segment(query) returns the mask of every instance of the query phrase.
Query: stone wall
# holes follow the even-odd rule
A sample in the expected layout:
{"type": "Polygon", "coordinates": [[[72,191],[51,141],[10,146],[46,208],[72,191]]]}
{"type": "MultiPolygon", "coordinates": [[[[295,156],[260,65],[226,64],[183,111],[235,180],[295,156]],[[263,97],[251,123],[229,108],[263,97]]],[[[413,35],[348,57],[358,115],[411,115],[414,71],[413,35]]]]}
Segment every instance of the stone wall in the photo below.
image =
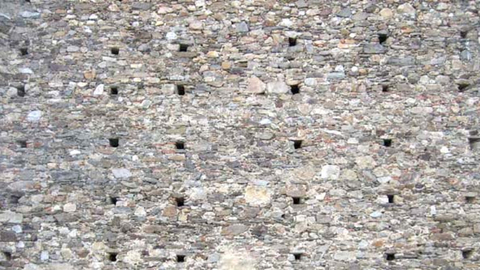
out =
{"type": "Polygon", "coordinates": [[[152,0],[0,0],[0,269],[52,270],[57,269],[217,269],[222,270],[327,269],[480,269],[479,128],[479,1],[323,0],[166,1],[152,0]]]}

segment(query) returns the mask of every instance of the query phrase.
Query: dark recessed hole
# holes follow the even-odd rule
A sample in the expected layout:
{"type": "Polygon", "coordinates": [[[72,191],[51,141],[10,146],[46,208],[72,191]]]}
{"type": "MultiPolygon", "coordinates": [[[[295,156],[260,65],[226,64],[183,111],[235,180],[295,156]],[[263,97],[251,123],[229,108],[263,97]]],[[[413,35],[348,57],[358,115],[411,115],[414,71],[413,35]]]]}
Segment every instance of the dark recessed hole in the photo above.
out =
{"type": "Polygon", "coordinates": [[[18,204],[20,199],[23,197],[19,195],[11,195],[10,198],[10,203],[14,204],[18,204]]]}
{"type": "Polygon", "coordinates": [[[378,39],[380,44],[384,44],[382,43],[386,42],[387,38],[388,38],[387,34],[378,34],[378,39]]]}
{"type": "Polygon", "coordinates": [[[185,203],[185,199],[182,197],[179,197],[175,198],[175,200],[177,207],[183,207],[185,203]]]}
{"type": "Polygon", "coordinates": [[[30,0],[24,0],[29,3],[30,3],[30,0]]]}
{"type": "Polygon", "coordinates": [[[293,255],[296,261],[297,260],[301,260],[301,259],[303,255],[302,253],[293,253],[293,255]]]}
{"type": "Polygon", "coordinates": [[[293,141],[294,147],[294,149],[300,149],[302,146],[302,142],[304,141],[300,140],[295,140],[293,141]]]}
{"type": "Polygon", "coordinates": [[[179,51],[182,52],[187,52],[187,50],[189,46],[186,44],[180,44],[179,47],[179,51]]]}
{"type": "Polygon", "coordinates": [[[117,201],[118,203],[119,198],[117,197],[109,197],[109,199],[108,199],[111,204],[116,205],[117,201]]]}
{"type": "Polygon", "coordinates": [[[177,262],[181,263],[185,262],[185,257],[187,256],[183,255],[176,255],[176,258],[177,262]]]}
{"type": "Polygon", "coordinates": [[[288,39],[289,45],[290,47],[298,45],[297,44],[297,39],[293,37],[289,37],[288,39]]]}
{"type": "Polygon", "coordinates": [[[112,253],[108,253],[107,256],[108,260],[113,262],[117,261],[117,257],[118,253],[110,252],[112,253]]]}
{"type": "Polygon", "coordinates": [[[109,141],[110,146],[113,147],[118,147],[119,145],[119,139],[117,138],[110,138],[109,141]]]}
{"type": "Polygon", "coordinates": [[[459,83],[458,86],[458,90],[461,92],[466,90],[470,85],[471,84],[465,83],[459,83]]]}
{"type": "Polygon", "coordinates": [[[22,97],[26,96],[25,95],[25,86],[20,86],[18,87],[17,88],[17,96],[22,97]]]}
{"type": "Polygon", "coordinates": [[[181,141],[179,141],[175,143],[175,146],[177,150],[184,150],[185,148],[185,143],[181,141]]]}
{"type": "Polygon", "coordinates": [[[388,199],[388,203],[393,204],[394,202],[394,195],[387,195],[388,199]]]}
{"type": "Polygon", "coordinates": [[[21,149],[22,148],[27,148],[27,141],[25,140],[18,140],[17,142],[21,149]]]}
{"type": "Polygon", "coordinates": [[[469,145],[471,150],[474,151],[480,150],[480,137],[470,137],[472,138],[468,138],[469,145]]]}
{"type": "Polygon", "coordinates": [[[180,95],[185,95],[185,87],[182,85],[177,85],[176,88],[177,94],[180,95]]]}
{"type": "Polygon", "coordinates": [[[387,261],[391,261],[395,260],[395,254],[393,253],[387,253],[386,255],[386,259],[387,261]]]}
{"type": "Polygon", "coordinates": [[[472,256],[473,252],[473,249],[470,249],[466,250],[462,250],[462,255],[463,259],[468,259],[472,256]]]}
{"type": "Polygon", "coordinates": [[[389,86],[387,85],[382,85],[382,92],[389,92],[389,86]]]}
{"type": "Polygon", "coordinates": [[[465,196],[465,199],[466,203],[474,203],[476,201],[476,197],[472,196],[465,196]]]}
{"type": "Polygon", "coordinates": [[[387,147],[391,147],[392,143],[392,139],[383,139],[383,146],[387,147]]]}
{"type": "Polygon", "coordinates": [[[468,38],[467,37],[468,31],[460,31],[460,35],[462,39],[468,38]]]}
{"type": "Polygon", "coordinates": [[[22,56],[24,56],[29,54],[28,49],[29,48],[20,48],[20,52],[22,56]]]}
{"type": "Polygon", "coordinates": [[[293,95],[298,94],[300,93],[300,89],[298,84],[296,85],[291,85],[290,88],[291,92],[293,95]]]}
{"type": "Polygon", "coordinates": [[[116,86],[112,86],[110,89],[110,94],[113,95],[118,95],[118,87],[116,86]]]}
{"type": "Polygon", "coordinates": [[[302,203],[302,198],[300,197],[292,197],[293,203],[293,204],[297,205],[302,203]]]}
{"type": "Polygon", "coordinates": [[[10,261],[12,258],[12,257],[11,253],[7,251],[3,251],[2,254],[3,252],[3,256],[6,261],[10,261]]]}
{"type": "Polygon", "coordinates": [[[120,50],[118,47],[114,47],[112,48],[111,49],[111,54],[116,55],[118,55],[120,50]]]}

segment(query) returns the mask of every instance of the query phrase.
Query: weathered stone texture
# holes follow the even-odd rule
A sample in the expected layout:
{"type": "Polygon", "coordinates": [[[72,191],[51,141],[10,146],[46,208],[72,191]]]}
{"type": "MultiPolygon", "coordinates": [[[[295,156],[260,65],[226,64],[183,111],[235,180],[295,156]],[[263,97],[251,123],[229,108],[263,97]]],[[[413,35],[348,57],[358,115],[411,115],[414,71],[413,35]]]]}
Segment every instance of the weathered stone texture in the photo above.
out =
{"type": "Polygon", "coordinates": [[[50,270],[57,269],[223,269],[227,270],[302,269],[480,269],[480,170],[480,118],[479,1],[408,1],[244,0],[238,1],[168,0],[0,0],[0,269],[50,270]]]}

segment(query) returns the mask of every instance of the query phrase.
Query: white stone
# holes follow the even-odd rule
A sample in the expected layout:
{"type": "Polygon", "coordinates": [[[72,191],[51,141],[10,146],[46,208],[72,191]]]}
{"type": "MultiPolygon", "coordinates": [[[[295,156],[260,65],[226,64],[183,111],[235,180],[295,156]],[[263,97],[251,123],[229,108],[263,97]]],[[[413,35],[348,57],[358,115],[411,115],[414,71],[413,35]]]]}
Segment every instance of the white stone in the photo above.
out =
{"type": "Polygon", "coordinates": [[[28,114],[27,119],[30,122],[37,122],[41,119],[42,113],[41,111],[37,110],[38,111],[33,111],[28,114]]]}
{"type": "Polygon", "coordinates": [[[70,153],[71,156],[75,156],[76,155],[81,154],[81,151],[74,149],[76,150],[71,150],[70,153]]]}
{"type": "Polygon", "coordinates": [[[271,202],[271,195],[270,193],[266,187],[254,186],[248,186],[245,190],[245,201],[251,205],[255,205],[256,206],[261,205],[265,205],[271,202]]]}
{"type": "Polygon", "coordinates": [[[326,165],[322,167],[321,176],[322,179],[326,179],[337,180],[339,177],[340,173],[340,169],[338,166],[332,165],[326,165]]]}
{"type": "Polygon", "coordinates": [[[141,217],[145,217],[146,215],[146,211],[145,211],[144,207],[138,206],[140,207],[137,207],[134,213],[137,216],[141,217]]]}
{"type": "Polygon", "coordinates": [[[166,35],[167,40],[173,40],[177,39],[177,36],[175,32],[168,32],[166,35]]]}
{"type": "Polygon", "coordinates": [[[267,93],[278,94],[284,94],[289,92],[289,87],[285,82],[279,81],[275,81],[273,82],[269,82],[266,89],[267,91],[267,93]]]}
{"type": "Polygon", "coordinates": [[[104,92],[104,84],[99,84],[101,85],[98,85],[94,91],[93,95],[95,96],[102,95],[104,92]]]}
{"type": "Polygon", "coordinates": [[[76,210],[76,204],[72,203],[68,203],[63,206],[63,211],[66,212],[75,212],[76,210]]]}
{"type": "Polygon", "coordinates": [[[130,170],[123,168],[116,168],[111,170],[115,178],[128,178],[132,176],[130,170]]]}

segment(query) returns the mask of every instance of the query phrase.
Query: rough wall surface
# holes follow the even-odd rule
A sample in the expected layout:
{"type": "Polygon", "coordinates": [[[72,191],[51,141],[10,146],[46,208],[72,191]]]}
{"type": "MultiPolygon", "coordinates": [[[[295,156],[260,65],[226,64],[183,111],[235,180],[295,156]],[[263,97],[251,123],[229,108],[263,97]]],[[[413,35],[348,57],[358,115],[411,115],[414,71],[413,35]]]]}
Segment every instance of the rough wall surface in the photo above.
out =
{"type": "Polygon", "coordinates": [[[57,269],[217,269],[222,270],[311,269],[480,269],[480,207],[477,200],[480,177],[478,166],[480,151],[479,118],[479,1],[323,0],[166,1],[144,0],[0,0],[0,269],[52,270],[57,269]]]}

